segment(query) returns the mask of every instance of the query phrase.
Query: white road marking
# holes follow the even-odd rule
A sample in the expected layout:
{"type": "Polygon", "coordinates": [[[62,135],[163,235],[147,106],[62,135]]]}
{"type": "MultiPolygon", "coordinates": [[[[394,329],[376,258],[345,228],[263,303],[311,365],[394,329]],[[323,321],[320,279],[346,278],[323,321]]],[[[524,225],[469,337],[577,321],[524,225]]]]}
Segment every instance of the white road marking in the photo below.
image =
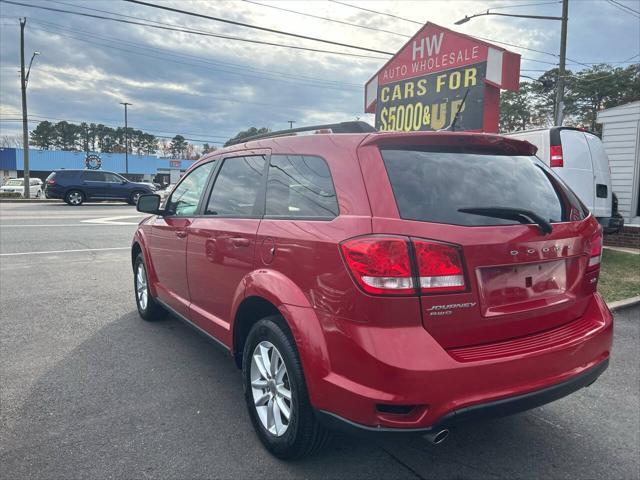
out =
{"type": "Polygon", "coordinates": [[[0,224],[0,230],[6,227],[63,227],[84,227],[107,226],[120,226],[137,225],[137,223],[123,223],[112,224],[108,223],[78,224],[23,224],[9,224],[11,225],[0,224]]]}
{"type": "Polygon", "coordinates": [[[109,248],[80,249],[61,250],[53,251],[41,251],[27,252],[5,253],[1,253],[0,256],[19,256],[28,255],[51,254],[66,253],[87,252],[102,251],[125,250],[129,250],[131,247],[113,247],[109,248]]]}
{"type": "Polygon", "coordinates": [[[82,220],[83,223],[101,224],[116,225],[137,225],[139,222],[124,222],[116,221],[121,219],[140,218],[142,215],[125,215],[123,216],[105,217],[93,219],[82,220]]]}

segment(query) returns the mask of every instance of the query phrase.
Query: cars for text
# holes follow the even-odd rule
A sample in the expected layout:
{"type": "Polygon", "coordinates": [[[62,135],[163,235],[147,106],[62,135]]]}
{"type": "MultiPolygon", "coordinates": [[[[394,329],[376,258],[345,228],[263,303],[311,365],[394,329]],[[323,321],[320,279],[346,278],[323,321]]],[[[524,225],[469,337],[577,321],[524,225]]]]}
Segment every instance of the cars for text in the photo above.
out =
{"type": "Polygon", "coordinates": [[[494,135],[451,132],[376,133],[364,123],[351,122],[312,128],[319,134],[297,135],[282,131],[208,154],[185,174],[161,209],[158,194],[140,196],[138,210],[153,214],[141,222],[133,240],[131,253],[136,303],[142,319],[157,320],[167,310],[221,344],[242,370],[246,403],[257,435],[269,451],[282,459],[308,455],[325,445],[332,428],[371,434],[421,434],[437,444],[447,436],[450,427],[471,419],[511,414],[547,403],[591,384],[607,368],[612,341],[612,316],[597,290],[602,246],[601,225],[558,176],[534,155],[536,148],[526,142],[494,135]]]}

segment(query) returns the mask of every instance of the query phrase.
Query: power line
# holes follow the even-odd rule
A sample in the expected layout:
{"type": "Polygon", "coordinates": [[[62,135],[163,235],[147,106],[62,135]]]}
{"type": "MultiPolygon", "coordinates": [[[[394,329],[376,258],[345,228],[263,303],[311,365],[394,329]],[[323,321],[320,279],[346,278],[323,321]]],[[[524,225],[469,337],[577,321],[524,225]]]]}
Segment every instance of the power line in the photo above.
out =
{"type": "Polygon", "coordinates": [[[348,22],[346,21],[310,14],[272,5],[265,4],[253,1],[254,0],[242,0],[244,2],[265,7],[287,12],[299,15],[313,18],[335,23],[341,24],[358,28],[381,32],[404,37],[409,38],[412,36],[397,32],[348,22]]]}
{"type": "Polygon", "coordinates": [[[372,59],[385,60],[385,58],[368,55],[319,49],[278,43],[219,34],[211,33],[190,29],[150,24],[118,18],[108,17],[86,13],[23,3],[11,0],[0,0],[0,3],[4,3],[37,9],[52,11],[105,20],[154,28],[158,29],[218,38],[279,47],[330,54],[372,59]]]}
{"type": "Polygon", "coordinates": [[[350,44],[303,35],[265,27],[259,26],[222,18],[174,8],[162,5],[154,4],[139,0],[124,0],[122,1],[146,6],[167,11],[188,15],[219,22],[268,32],[303,39],[339,46],[356,49],[369,52],[390,55],[394,55],[394,53],[350,44]]]}
{"type": "MultiPolygon", "coordinates": [[[[34,123],[39,123],[43,121],[42,119],[51,120],[66,121],[72,123],[89,123],[100,124],[112,128],[122,128],[122,125],[116,125],[100,122],[89,122],[76,120],[62,119],[51,117],[38,116],[34,115],[29,115],[29,122],[34,123]]],[[[186,140],[219,144],[224,142],[219,141],[207,140],[185,137],[186,140]]],[[[18,123],[22,122],[22,119],[16,118],[0,118],[0,122],[13,123],[18,123]]],[[[137,128],[144,133],[151,133],[155,132],[160,133],[173,133],[171,132],[142,128],[137,128]]],[[[209,135],[207,137],[223,139],[227,140],[233,136],[209,135]]],[[[154,134],[155,137],[162,138],[171,138],[175,137],[163,135],[154,134]]],[[[201,134],[185,133],[183,134],[179,133],[176,135],[198,136],[201,134]]],[[[129,127],[129,131],[137,129],[133,127],[129,127]]]]}
{"type": "Polygon", "coordinates": [[[607,0],[608,2],[609,3],[615,6],[617,5],[618,6],[629,13],[640,15],[640,11],[635,10],[628,6],[618,1],[614,0],[607,0]]]}
{"type": "MultiPolygon", "coordinates": [[[[180,57],[192,57],[196,61],[212,65],[217,65],[217,62],[208,60],[204,58],[172,53],[164,53],[160,55],[155,55],[148,53],[139,52],[111,44],[93,41],[86,38],[88,36],[113,42],[119,42],[118,40],[107,37],[101,37],[90,34],[83,36],[78,36],[68,33],[63,33],[39,26],[37,29],[65,37],[75,39],[87,43],[146,57],[160,59],[175,63],[208,69],[206,66],[190,62],[167,58],[162,55],[180,57]]],[[[321,81],[314,82],[313,80],[296,80],[297,77],[284,74],[281,75],[292,77],[291,80],[284,79],[272,76],[280,74],[267,72],[256,75],[244,72],[239,72],[215,68],[214,72],[227,73],[244,77],[255,78],[274,81],[283,83],[308,85],[312,87],[338,90],[353,89],[360,89],[361,85],[342,83],[344,84],[333,84],[321,81]]],[[[124,44],[131,44],[136,48],[165,52],[164,50],[143,46],[139,46],[130,42],[120,42],[124,44]]],[[[41,24],[39,20],[32,23],[41,24]]],[[[273,106],[273,104],[264,104],[269,105],[273,106]]]]}
{"type": "Polygon", "coordinates": [[[38,19],[31,19],[33,23],[41,24],[50,26],[54,28],[75,33],[83,33],[88,36],[112,42],[120,43],[142,49],[158,51],[165,55],[189,58],[193,59],[214,65],[220,65],[272,75],[277,75],[304,80],[308,80],[314,83],[320,83],[334,85],[351,86],[361,88],[360,84],[330,80],[326,80],[315,77],[300,75],[296,75],[286,72],[268,69],[262,69],[240,64],[211,59],[183,53],[178,53],[168,50],[128,41],[121,40],[114,37],[104,36],[98,35],[93,32],[75,28],[68,28],[58,24],[38,19]]]}
{"type": "Polygon", "coordinates": [[[361,10],[369,12],[387,16],[401,20],[420,25],[424,25],[424,22],[420,22],[391,14],[384,12],[377,11],[358,6],[343,2],[334,0],[328,0],[334,3],[361,10]]]}

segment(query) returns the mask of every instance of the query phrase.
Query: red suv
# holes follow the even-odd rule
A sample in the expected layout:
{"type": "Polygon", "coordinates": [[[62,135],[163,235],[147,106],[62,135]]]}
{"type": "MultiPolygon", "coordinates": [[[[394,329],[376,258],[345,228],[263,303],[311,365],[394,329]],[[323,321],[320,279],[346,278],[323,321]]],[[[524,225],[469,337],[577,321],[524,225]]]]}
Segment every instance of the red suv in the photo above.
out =
{"type": "Polygon", "coordinates": [[[597,291],[602,245],[601,227],[570,189],[536,157],[532,144],[495,135],[451,132],[376,133],[358,122],[317,127],[315,134],[297,135],[302,129],[273,133],[209,154],[190,169],[161,208],[158,195],[141,196],[137,209],[152,215],[141,222],[133,240],[132,255],[138,312],[146,320],[158,319],[166,309],[227,348],[243,374],[246,401],[255,430],[267,449],[282,459],[312,453],[325,443],[332,428],[364,432],[409,432],[422,434],[436,443],[444,439],[450,427],[468,419],[506,415],[542,405],[591,384],[607,368],[612,342],[612,316],[597,291]]]}

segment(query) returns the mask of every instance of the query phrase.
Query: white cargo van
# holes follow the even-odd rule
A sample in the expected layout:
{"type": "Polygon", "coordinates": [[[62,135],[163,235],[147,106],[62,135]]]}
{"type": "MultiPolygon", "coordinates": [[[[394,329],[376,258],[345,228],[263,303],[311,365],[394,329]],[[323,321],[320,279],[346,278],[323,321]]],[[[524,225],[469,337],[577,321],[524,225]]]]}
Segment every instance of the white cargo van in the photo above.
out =
{"type": "Polygon", "coordinates": [[[614,196],[611,190],[611,183],[609,161],[601,141],[597,136],[584,130],[570,127],[553,127],[549,128],[523,131],[511,133],[506,136],[528,141],[538,148],[537,156],[553,169],[577,195],[599,221],[606,232],[615,232],[623,226],[623,218],[617,214],[617,210],[614,206],[614,196]]]}

